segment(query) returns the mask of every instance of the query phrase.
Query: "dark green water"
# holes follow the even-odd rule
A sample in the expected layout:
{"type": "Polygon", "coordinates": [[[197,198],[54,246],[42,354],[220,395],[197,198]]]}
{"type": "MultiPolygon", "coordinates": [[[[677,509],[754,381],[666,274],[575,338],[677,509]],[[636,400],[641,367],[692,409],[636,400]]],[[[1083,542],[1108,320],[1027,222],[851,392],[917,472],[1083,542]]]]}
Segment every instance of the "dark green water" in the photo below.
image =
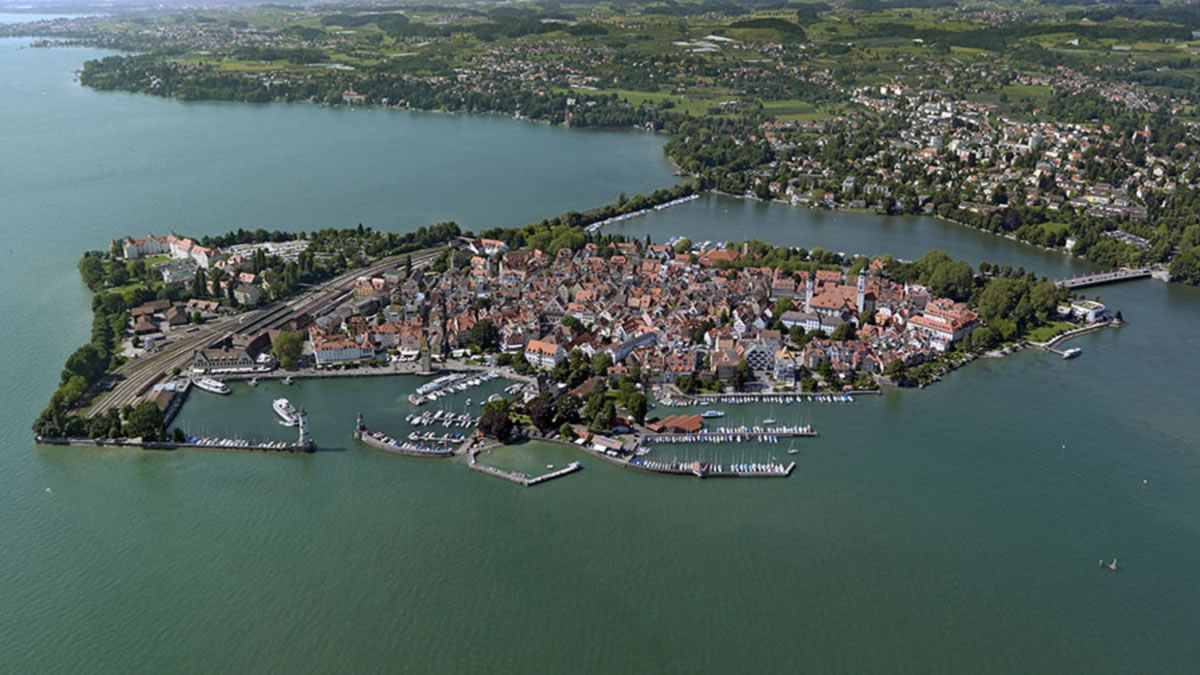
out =
{"type": "MultiPolygon", "coordinates": [[[[581,459],[584,472],[530,490],[474,473],[458,463],[391,457],[353,444],[349,428],[359,410],[377,427],[402,434],[411,380],[387,378],[265,385],[224,398],[195,393],[180,424],[286,436],[268,408],[280,391],[309,407],[320,452],[310,455],[108,452],[34,447],[27,426],[52,391],[61,360],[88,336],[87,298],[71,268],[80,250],[129,230],[214,231],[260,219],[301,227],[383,219],[413,213],[483,224],[519,222],[671,182],[663,167],[629,175],[658,156],[658,139],[638,135],[574,133],[502,120],[334,111],[305,107],[197,106],[79,90],[68,77],[88,51],[22,51],[0,42],[0,212],[10,251],[2,251],[6,404],[0,411],[0,598],[0,671],[245,671],[731,672],[1194,672],[1200,593],[1191,566],[1200,556],[1200,448],[1193,380],[1200,357],[1200,291],[1144,280],[1097,291],[1132,324],[1078,339],[1084,356],[1069,363],[1039,352],[971,366],[932,388],[863,398],[853,406],[746,409],[746,415],[812,421],[822,438],[798,441],[797,473],[788,480],[706,481],[638,475],[568,451],[537,445],[506,451],[494,463],[524,470],[581,459]],[[384,130],[461,153],[466,132],[475,146],[525,147],[525,157],[572,156],[573,182],[560,167],[507,193],[484,171],[456,199],[358,188],[375,173],[353,170],[384,130]],[[208,150],[217,138],[253,139],[285,126],[295,134],[225,162],[208,150]],[[299,163],[286,138],[339,137],[299,163]],[[552,183],[581,182],[575,204],[553,202],[552,183]],[[603,168],[608,151],[647,159],[603,168]],[[1121,573],[1100,572],[1095,561],[1120,557],[1121,573]],[[358,136],[342,126],[380,119],[358,136]],[[188,182],[207,185],[202,195],[188,198],[188,182]],[[299,175],[324,165],[320,182],[299,175]],[[356,138],[358,155],[340,150],[356,138]]],[[[835,227],[803,210],[702,200],[655,216],[664,233],[705,239],[706,222],[785,243],[914,257],[929,248],[1044,271],[1078,265],[1037,250],[926,220],[853,219],[835,227]]],[[[412,172],[423,160],[399,155],[374,165],[412,172]]],[[[723,447],[730,457],[765,449],[723,447]]]]}

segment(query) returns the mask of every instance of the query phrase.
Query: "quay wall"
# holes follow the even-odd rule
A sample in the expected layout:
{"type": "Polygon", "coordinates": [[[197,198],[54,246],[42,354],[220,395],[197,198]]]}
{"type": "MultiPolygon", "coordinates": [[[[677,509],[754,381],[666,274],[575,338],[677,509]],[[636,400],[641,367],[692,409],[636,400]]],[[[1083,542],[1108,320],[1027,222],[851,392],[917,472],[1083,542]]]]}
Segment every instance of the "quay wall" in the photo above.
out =
{"type": "Polygon", "coordinates": [[[310,453],[315,451],[315,445],[291,443],[275,447],[268,447],[247,442],[240,442],[229,445],[210,445],[194,443],[182,443],[171,441],[143,441],[139,439],[97,439],[50,437],[35,436],[35,442],[42,445],[111,448],[135,448],[149,450],[206,450],[251,451],[273,453],[310,453]]]}
{"type": "Polygon", "coordinates": [[[1121,325],[1113,321],[1107,321],[1071,330],[1059,335],[1044,343],[1033,343],[1038,346],[1047,349],[1053,349],[1063,342],[1082,335],[1098,331],[1111,326],[1118,327],[1121,325]]]}
{"type": "Polygon", "coordinates": [[[447,448],[443,451],[424,451],[394,446],[385,443],[364,432],[364,430],[360,430],[355,432],[355,439],[368,446],[387,453],[416,457],[443,458],[451,457],[456,453],[453,449],[447,448]]]}

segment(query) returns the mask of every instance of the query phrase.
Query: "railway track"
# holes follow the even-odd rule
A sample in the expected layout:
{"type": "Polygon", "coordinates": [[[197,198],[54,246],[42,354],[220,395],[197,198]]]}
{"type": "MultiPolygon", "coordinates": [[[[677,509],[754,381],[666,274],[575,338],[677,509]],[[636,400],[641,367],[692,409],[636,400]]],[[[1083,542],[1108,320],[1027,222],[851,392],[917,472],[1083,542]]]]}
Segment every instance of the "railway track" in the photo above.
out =
{"type": "MultiPolygon", "coordinates": [[[[222,341],[235,333],[244,333],[282,327],[295,317],[305,313],[316,314],[330,309],[345,298],[357,277],[374,275],[403,263],[405,256],[392,256],[366,267],[350,271],[315,286],[290,299],[236,316],[222,317],[200,327],[199,331],[184,334],[153,354],[130,361],[107,377],[116,379],[116,385],[84,412],[89,417],[132,403],[143,395],[155,379],[170,373],[176,367],[186,370],[194,350],[222,341]]],[[[440,255],[441,248],[433,251],[413,255],[413,268],[418,269],[428,266],[440,255]]]]}

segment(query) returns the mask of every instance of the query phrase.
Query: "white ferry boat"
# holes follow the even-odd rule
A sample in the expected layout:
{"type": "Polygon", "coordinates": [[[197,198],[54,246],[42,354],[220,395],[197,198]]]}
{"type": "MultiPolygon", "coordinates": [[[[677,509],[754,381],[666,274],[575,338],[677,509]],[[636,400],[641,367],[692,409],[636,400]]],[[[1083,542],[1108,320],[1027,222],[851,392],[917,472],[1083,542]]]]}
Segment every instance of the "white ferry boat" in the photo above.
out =
{"type": "Polygon", "coordinates": [[[723,417],[725,413],[723,411],[715,410],[707,410],[701,414],[701,418],[716,418],[723,417]]]}
{"type": "Polygon", "coordinates": [[[280,398],[273,401],[273,408],[276,413],[283,421],[287,426],[295,426],[299,424],[299,414],[287,398],[280,398]]]}
{"type": "Polygon", "coordinates": [[[193,380],[193,384],[197,387],[206,391],[217,394],[226,395],[230,393],[230,388],[222,382],[208,377],[202,377],[193,380]]]}

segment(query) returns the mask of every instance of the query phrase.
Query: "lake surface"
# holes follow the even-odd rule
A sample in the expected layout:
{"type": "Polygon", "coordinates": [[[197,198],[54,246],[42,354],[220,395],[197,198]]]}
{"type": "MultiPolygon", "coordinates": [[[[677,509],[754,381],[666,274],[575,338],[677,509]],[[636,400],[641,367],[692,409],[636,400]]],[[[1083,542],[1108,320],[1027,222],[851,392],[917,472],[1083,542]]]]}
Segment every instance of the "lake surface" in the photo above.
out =
{"type": "MultiPolygon", "coordinates": [[[[1034,352],[972,365],[925,391],[892,391],[845,406],[726,407],[730,422],[766,418],[813,423],[822,437],[796,440],[798,469],[790,479],[708,481],[641,475],[559,448],[534,444],[495,453],[494,464],[530,471],[579,458],[586,470],[529,490],[472,472],[459,462],[397,458],[356,445],[349,435],[358,411],[374,426],[401,435],[414,379],[397,377],[239,386],[228,399],[195,392],[178,421],[189,429],[290,437],[269,409],[281,392],[308,407],[320,452],[305,456],[201,452],[152,453],[35,447],[27,428],[54,388],[62,359],[89,336],[88,298],[72,268],[81,251],[130,231],[216,232],[240,224],[306,228],[359,222],[399,228],[451,218],[476,227],[523,222],[672,183],[654,136],[580,133],[503,120],[280,106],[193,105],[80,89],[69,75],[93,51],[17,49],[24,41],[0,42],[0,223],[3,228],[4,406],[0,408],[0,597],[0,670],[7,672],[249,671],[728,672],[1195,672],[1200,592],[1190,564],[1200,558],[1200,462],[1194,377],[1200,358],[1200,290],[1145,280],[1097,290],[1131,325],[1076,339],[1085,354],[1071,362],[1034,352]],[[459,189],[446,196],[419,175],[426,162],[458,165],[459,189]],[[480,168],[497,147],[527,160],[527,181],[480,168]],[[456,160],[392,151],[408,142],[456,160]],[[1117,556],[1121,572],[1100,571],[1096,560],[1117,556]]],[[[1087,269],[1086,264],[938,221],[882,219],[708,198],[625,224],[632,233],[724,240],[752,236],[781,243],[911,258],[938,247],[958,257],[1057,272],[1087,269]]],[[[785,456],[785,446],[721,446],[721,459],[785,456]]],[[[701,450],[667,448],[658,456],[701,450]]]]}
{"type": "Polygon", "coordinates": [[[22,13],[6,12],[0,11],[0,24],[14,24],[31,23],[56,19],[61,18],[65,19],[78,18],[86,15],[71,14],[22,13]]]}
{"type": "Polygon", "coordinates": [[[664,241],[674,236],[684,236],[699,244],[704,241],[723,242],[758,239],[776,244],[868,256],[890,254],[900,259],[915,260],[931,250],[940,249],[977,267],[980,261],[1024,267],[1052,278],[1069,276],[1096,268],[1086,261],[1014,241],[999,241],[997,236],[931,217],[904,216],[882,217],[871,213],[803,208],[707,193],[699,199],[607,226],[603,232],[641,238],[648,234],[656,241],[664,241]]]}

